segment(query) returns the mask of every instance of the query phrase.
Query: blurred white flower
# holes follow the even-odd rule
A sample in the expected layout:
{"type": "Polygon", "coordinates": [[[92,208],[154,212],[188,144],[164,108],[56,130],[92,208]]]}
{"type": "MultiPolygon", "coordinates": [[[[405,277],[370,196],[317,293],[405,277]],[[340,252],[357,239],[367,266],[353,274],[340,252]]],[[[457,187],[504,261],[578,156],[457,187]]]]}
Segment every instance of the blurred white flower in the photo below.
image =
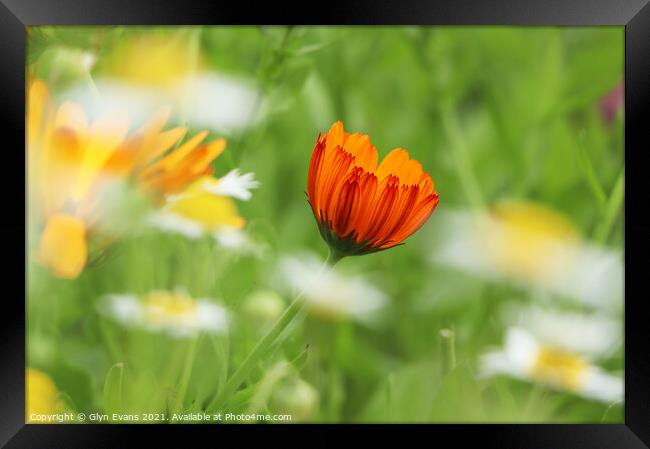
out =
{"type": "Polygon", "coordinates": [[[248,126],[256,124],[259,119],[258,107],[261,102],[261,93],[251,81],[212,72],[203,72],[183,78],[179,86],[178,96],[191,106],[186,110],[186,118],[189,124],[201,128],[206,127],[227,133],[244,129],[248,126]]]}
{"type": "Polygon", "coordinates": [[[314,255],[308,254],[298,257],[287,257],[281,260],[279,265],[280,273],[287,284],[297,292],[303,292],[302,297],[311,311],[315,314],[325,318],[340,318],[347,317],[364,322],[369,322],[376,318],[377,313],[386,305],[387,299],[384,293],[360,277],[353,277],[345,276],[327,266],[314,255]]]}
{"type": "Polygon", "coordinates": [[[225,228],[220,230],[215,231],[213,235],[219,244],[225,248],[240,250],[251,249],[254,244],[246,233],[240,229],[230,228],[225,228]]]}
{"type": "Polygon", "coordinates": [[[176,338],[182,338],[191,337],[202,331],[215,334],[223,334],[227,332],[229,320],[229,314],[225,308],[210,299],[194,299],[182,291],[170,291],[156,290],[140,297],[128,294],[120,295],[107,295],[102,302],[102,311],[123,324],[132,327],[140,327],[153,332],[164,332],[176,338]]]}
{"type": "MultiPolygon", "coordinates": [[[[135,125],[143,123],[156,111],[163,107],[171,107],[175,115],[172,119],[196,128],[207,128],[222,133],[229,133],[242,130],[256,123],[259,119],[258,106],[259,91],[252,82],[242,79],[210,72],[194,74],[186,74],[170,80],[165,85],[131,82],[125,78],[96,78],[93,87],[86,82],[77,84],[62,93],[62,97],[80,104],[88,113],[91,118],[101,116],[108,112],[128,110],[135,125]]],[[[85,56],[83,65],[93,64],[89,58],[85,56]]]]}
{"type": "Polygon", "coordinates": [[[242,174],[239,169],[233,169],[224,176],[216,180],[212,180],[203,184],[203,189],[213,194],[228,196],[245,201],[249,201],[252,196],[251,190],[256,188],[259,186],[259,182],[254,179],[254,173],[248,173],[242,174]]]}
{"type": "Polygon", "coordinates": [[[204,230],[201,224],[198,222],[187,219],[178,214],[163,210],[153,212],[149,216],[149,223],[160,230],[169,232],[178,233],[192,239],[197,239],[204,235],[204,230]]]}
{"type": "Polygon", "coordinates": [[[620,321],[599,314],[591,313],[587,314],[557,310],[538,306],[520,307],[513,306],[504,309],[504,318],[508,325],[526,329],[539,340],[556,347],[569,351],[583,354],[591,359],[607,357],[622,344],[622,326],[620,321]]]}
{"type": "Polygon", "coordinates": [[[565,351],[554,346],[549,346],[541,343],[533,336],[521,328],[508,328],[504,346],[501,351],[487,353],[482,356],[480,372],[485,377],[504,375],[541,384],[557,390],[570,392],[591,399],[606,402],[623,401],[623,377],[608,373],[589,362],[587,358],[578,353],[565,351]]]}
{"type": "Polygon", "coordinates": [[[520,202],[507,202],[496,206],[493,210],[485,213],[459,212],[448,214],[443,225],[443,244],[433,257],[435,262],[452,266],[491,280],[509,279],[519,284],[541,289],[585,302],[593,306],[604,306],[612,309],[621,307],[623,290],[623,267],[620,253],[590,245],[582,241],[578,233],[564,217],[540,205],[520,202]]]}

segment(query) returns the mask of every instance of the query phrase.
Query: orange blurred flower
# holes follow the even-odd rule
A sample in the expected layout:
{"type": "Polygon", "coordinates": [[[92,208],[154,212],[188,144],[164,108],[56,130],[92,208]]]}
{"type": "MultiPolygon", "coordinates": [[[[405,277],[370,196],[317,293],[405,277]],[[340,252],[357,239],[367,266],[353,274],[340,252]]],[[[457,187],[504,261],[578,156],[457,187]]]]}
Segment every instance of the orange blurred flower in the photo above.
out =
{"type": "Polygon", "coordinates": [[[384,250],[397,245],[420,228],[434,211],[439,201],[431,176],[423,171],[420,163],[410,158],[408,152],[400,148],[392,150],[378,166],[378,153],[367,135],[345,133],[342,122],[337,121],[325,135],[319,135],[311,159],[308,176],[307,195],[322,236],[330,247],[334,258],[364,254],[384,250]]]}
{"type": "Polygon", "coordinates": [[[57,108],[44,82],[37,80],[32,82],[29,89],[27,117],[27,141],[29,168],[30,209],[41,234],[37,256],[40,263],[48,267],[59,277],[76,278],[88,261],[88,231],[94,229],[102,216],[102,191],[112,184],[134,179],[140,188],[151,194],[160,203],[166,195],[178,192],[197,179],[211,173],[210,163],[224,150],[225,141],[220,139],[204,144],[208,131],[199,133],[174,149],[187,132],[185,128],[163,129],[170,115],[170,109],[163,109],[141,128],[129,132],[129,122],[124,115],[108,113],[91,123],[82,107],[69,101],[57,108]]]}

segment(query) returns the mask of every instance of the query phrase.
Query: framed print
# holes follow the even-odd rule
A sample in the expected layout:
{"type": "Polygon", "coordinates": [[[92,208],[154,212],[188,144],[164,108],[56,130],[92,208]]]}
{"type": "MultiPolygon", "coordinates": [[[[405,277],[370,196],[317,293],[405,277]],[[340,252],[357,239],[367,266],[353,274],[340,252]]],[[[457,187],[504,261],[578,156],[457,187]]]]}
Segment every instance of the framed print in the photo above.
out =
{"type": "Polygon", "coordinates": [[[403,424],[465,443],[471,434],[491,448],[644,448],[650,441],[644,261],[649,249],[645,216],[646,125],[650,74],[650,8],[645,0],[540,4],[472,2],[369,2],[330,6],[317,17],[297,9],[290,19],[279,6],[218,5],[167,0],[153,4],[93,0],[85,3],[1,0],[2,109],[6,130],[3,228],[6,243],[6,284],[20,287],[5,298],[0,442],[8,447],[122,447],[154,424],[156,436],[234,431],[246,424],[274,432],[318,432],[326,424],[356,424],[360,431],[389,432],[403,424]]]}

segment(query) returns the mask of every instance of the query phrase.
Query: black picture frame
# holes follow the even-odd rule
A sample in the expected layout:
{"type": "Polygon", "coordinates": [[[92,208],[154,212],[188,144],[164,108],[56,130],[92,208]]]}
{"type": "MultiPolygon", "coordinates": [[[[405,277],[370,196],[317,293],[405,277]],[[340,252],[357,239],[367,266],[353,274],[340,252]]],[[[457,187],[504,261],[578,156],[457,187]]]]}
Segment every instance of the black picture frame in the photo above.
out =
{"type": "MultiPolygon", "coordinates": [[[[522,425],[444,425],[418,426],[418,430],[430,433],[428,441],[463,443],[478,441],[481,446],[494,448],[585,449],[636,449],[650,446],[650,357],[647,351],[650,334],[645,305],[646,258],[650,252],[650,220],[644,218],[647,201],[645,182],[650,141],[644,124],[650,107],[650,0],[549,0],[542,2],[531,0],[448,0],[432,2],[405,0],[398,2],[372,0],[283,6],[275,2],[209,2],[198,0],[85,0],[0,0],[0,52],[2,64],[0,71],[0,109],[3,127],[3,162],[0,183],[6,200],[0,216],[0,234],[3,244],[5,285],[17,288],[3,298],[0,344],[0,444],[6,447],[129,447],[134,431],[165,439],[179,432],[184,443],[195,441],[196,431],[210,434],[215,445],[223,432],[249,430],[244,426],[166,426],[64,425],[24,425],[25,309],[19,295],[26,287],[25,248],[19,236],[25,237],[25,204],[17,193],[21,182],[25,185],[25,160],[20,148],[24,145],[26,25],[201,24],[326,24],[507,25],[568,25],[572,26],[617,25],[625,27],[625,294],[625,424],[568,425],[546,424],[522,425]]],[[[272,426],[274,432],[286,432],[287,439],[299,434],[312,438],[323,430],[310,426],[272,426]]],[[[381,436],[392,427],[362,426],[360,430],[381,436]]]]}

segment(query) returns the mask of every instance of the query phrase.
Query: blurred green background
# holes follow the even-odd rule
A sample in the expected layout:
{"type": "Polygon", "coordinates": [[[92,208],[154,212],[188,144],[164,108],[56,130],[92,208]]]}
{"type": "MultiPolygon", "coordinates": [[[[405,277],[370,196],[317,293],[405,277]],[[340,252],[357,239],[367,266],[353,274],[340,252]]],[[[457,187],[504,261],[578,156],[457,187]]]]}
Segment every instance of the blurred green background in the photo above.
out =
{"type": "MultiPolygon", "coordinates": [[[[623,422],[622,404],[599,402],[508,377],[483,378],[478,375],[480,354],[502,343],[506,326],[499,316],[503,304],[532,304],[538,299],[530,290],[508,281],[492,282],[430,260],[442,243],[441,217],[449,210],[477,210],[508,198],[540,202],[570,219],[587,241],[594,240],[612,251],[622,251],[624,217],[610,196],[623,172],[623,115],[605,116],[603,99],[623,81],[624,27],[574,28],[450,27],[251,27],[152,28],[34,27],[28,31],[27,76],[45,80],[59,104],[74,86],[90,86],[121,63],[115,49],[147,34],[182,41],[184,56],[199,52],[204,69],[249,82],[259,90],[255,106],[260,118],[235,130],[211,130],[211,137],[226,137],[227,149],[214,163],[216,177],[236,167],[254,173],[260,184],[250,201],[237,203],[251,239],[266,248],[263,257],[226,250],[209,237],[193,240],[152,230],[125,236],[97,263],[93,263],[74,281],[57,279],[32,260],[29,265],[27,308],[28,365],[49,374],[71,409],[87,412],[111,410],[111,366],[120,371],[120,411],[164,413],[176,408],[180,385],[186,385],[180,410],[201,411],[261,336],[261,327],[244,305],[252,293],[275,290],[288,305],[292,295],[282,288],[277,266],[281,257],[309,249],[324,258],[327,252],[305,197],[308,163],[318,132],[326,132],[335,120],[343,120],[347,131],[368,133],[382,157],[397,146],[407,149],[433,177],[441,203],[427,224],[402,246],[380,253],[343,260],[335,269],[346,275],[361,275],[391,299],[379,323],[368,327],[351,319],[331,320],[309,314],[290,329],[288,338],[257,366],[241,390],[227,401],[229,411],[247,411],[256,397],[262,410],[288,410],[303,420],[321,422],[623,422]],[[139,329],[127,329],[98,311],[102,295],[114,293],[142,294],[154,289],[171,289],[181,286],[196,298],[218,298],[235,316],[229,335],[177,339],[139,329]],[[439,333],[444,327],[454,331],[455,364],[450,370],[439,333]],[[275,382],[272,375],[284,359],[290,362],[290,374],[275,382]]],[[[621,346],[598,363],[605,369],[619,373],[623,366],[621,346]]],[[[585,307],[561,305],[572,310],[585,307]]]]}

